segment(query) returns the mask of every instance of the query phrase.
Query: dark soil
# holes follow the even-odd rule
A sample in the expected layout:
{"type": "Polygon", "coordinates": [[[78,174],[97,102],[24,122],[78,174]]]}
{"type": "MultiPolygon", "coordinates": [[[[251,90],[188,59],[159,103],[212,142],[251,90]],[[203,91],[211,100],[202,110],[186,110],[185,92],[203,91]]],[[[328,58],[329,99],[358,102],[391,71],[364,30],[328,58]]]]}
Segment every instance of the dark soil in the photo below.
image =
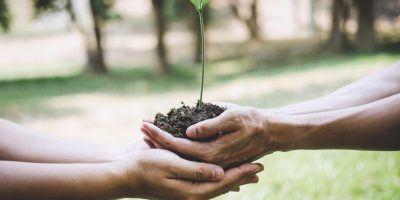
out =
{"type": "Polygon", "coordinates": [[[214,118],[218,116],[227,109],[213,104],[208,103],[204,103],[202,106],[198,106],[198,104],[194,107],[186,106],[182,101],[182,106],[178,108],[173,108],[168,112],[166,116],[160,113],[157,114],[155,118],[154,124],[161,129],[171,134],[176,137],[191,139],[186,136],[186,131],[188,127],[199,122],[209,119],[214,118]]]}

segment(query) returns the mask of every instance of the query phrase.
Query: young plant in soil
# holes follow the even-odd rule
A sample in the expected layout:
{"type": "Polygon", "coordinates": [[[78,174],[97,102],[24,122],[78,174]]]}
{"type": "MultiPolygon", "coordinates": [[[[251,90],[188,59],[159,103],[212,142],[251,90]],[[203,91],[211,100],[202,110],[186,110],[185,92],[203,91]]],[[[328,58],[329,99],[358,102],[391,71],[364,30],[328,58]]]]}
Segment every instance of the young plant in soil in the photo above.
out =
{"type": "Polygon", "coordinates": [[[209,119],[214,118],[218,116],[225,111],[225,108],[209,103],[204,103],[203,100],[204,78],[205,62],[205,45],[204,14],[203,12],[205,7],[209,0],[191,0],[199,15],[202,45],[201,49],[202,59],[201,85],[200,94],[200,98],[197,103],[195,107],[186,106],[182,101],[182,106],[178,108],[173,108],[165,115],[158,113],[155,118],[154,124],[161,129],[177,137],[183,138],[187,138],[186,131],[188,127],[199,122],[209,119]]]}

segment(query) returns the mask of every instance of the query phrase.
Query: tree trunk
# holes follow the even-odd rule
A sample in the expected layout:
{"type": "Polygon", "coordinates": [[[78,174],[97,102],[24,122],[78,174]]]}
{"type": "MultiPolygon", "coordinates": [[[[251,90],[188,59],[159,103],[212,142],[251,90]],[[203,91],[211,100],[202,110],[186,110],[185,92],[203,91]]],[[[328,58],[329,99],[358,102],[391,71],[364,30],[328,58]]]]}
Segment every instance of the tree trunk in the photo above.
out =
{"type": "Polygon", "coordinates": [[[260,39],[259,27],[258,22],[258,0],[252,0],[250,7],[251,16],[250,17],[247,21],[248,31],[249,29],[250,34],[250,38],[253,39],[257,40],[260,39]]]}
{"type": "Polygon", "coordinates": [[[336,52],[342,52],[348,48],[348,44],[346,36],[345,25],[346,21],[345,14],[345,4],[344,0],[333,0],[332,15],[332,27],[331,31],[330,40],[329,42],[332,49],[336,52]]]}
{"type": "Polygon", "coordinates": [[[95,0],[90,0],[90,7],[91,13],[93,20],[93,34],[88,35],[89,34],[84,34],[87,35],[87,49],[88,60],[87,65],[85,71],[93,73],[107,73],[108,71],[104,61],[104,52],[102,42],[102,27],[103,23],[99,13],[96,8],[95,6],[96,6],[95,0]]]}
{"type": "Polygon", "coordinates": [[[72,0],[67,0],[66,2],[66,6],[65,8],[70,17],[71,21],[71,24],[69,25],[71,29],[75,28],[76,27],[81,31],[79,32],[83,32],[79,29],[81,29],[80,25],[79,25],[74,11],[73,10],[72,0]]]}
{"type": "Polygon", "coordinates": [[[256,39],[256,40],[260,38],[259,28],[258,21],[258,0],[240,1],[242,0],[234,0],[230,1],[230,7],[234,15],[237,19],[245,24],[248,30],[250,39],[256,39]],[[245,14],[241,9],[246,9],[246,10],[245,14]]]}
{"type": "Polygon", "coordinates": [[[309,0],[310,7],[309,14],[309,26],[310,32],[313,36],[314,35],[317,33],[317,27],[315,19],[316,7],[316,2],[317,4],[316,0],[309,0]]]}
{"type": "MultiPolygon", "coordinates": [[[[79,31],[83,38],[85,46],[86,56],[87,62],[83,71],[93,73],[107,73],[107,68],[104,63],[103,52],[103,48],[101,44],[101,33],[99,28],[94,25],[93,29],[86,29],[82,26],[78,20],[74,11],[73,12],[72,0],[68,0],[66,6],[66,10],[70,17],[72,23],[79,31]],[[95,32],[96,28],[99,36],[96,36],[95,32]]],[[[94,21],[94,16],[93,19],[94,21]]]]}
{"type": "Polygon", "coordinates": [[[375,34],[374,30],[375,12],[374,10],[375,6],[375,0],[356,0],[356,5],[358,13],[358,30],[356,36],[356,41],[355,43],[358,50],[369,52],[373,51],[375,48],[375,34]]]}
{"type": "Polygon", "coordinates": [[[165,43],[164,38],[167,28],[166,19],[164,13],[164,6],[165,0],[152,0],[153,7],[155,12],[156,30],[157,38],[158,42],[157,43],[157,47],[158,64],[157,73],[162,74],[166,74],[170,73],[171,70],[168,62],[167,55],[167,51],[165,43]]]}
{"type": "Polygon", "coordinates": [[[2,29],[6,31],[8,31],[10,27],[10,15],[8,7],[6,0],[0,0],[0,29],[2,29]]]}

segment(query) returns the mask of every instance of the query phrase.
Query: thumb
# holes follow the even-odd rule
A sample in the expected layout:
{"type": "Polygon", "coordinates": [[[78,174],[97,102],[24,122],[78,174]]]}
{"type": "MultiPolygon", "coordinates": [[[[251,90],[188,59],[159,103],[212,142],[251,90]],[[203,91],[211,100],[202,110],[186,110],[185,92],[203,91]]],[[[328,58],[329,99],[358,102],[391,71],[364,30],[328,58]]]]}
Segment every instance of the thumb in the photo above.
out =
{"type": "Polygon", "coordinates": [[[192,138],[206,138],[211,137],[222,132],[228,132],[236,129],[237,125],[234,120],[231,119],[235,116],[233,116],[232,112],[228,111],[223,112],[220,116],[200,122],[189,127],[186,132],[187,136],[191,137],[192,138]]]}
{"type": "Polygon", "coordinates": [[[216,165],[206,163],[202,163],[184,160],[185,161],[181,163],[183,164],[178,165],[175,167],[171,167],[170,169],[172,173],[175,177],[174,178],[178,179],[182,179],[194,181],[218,181],[223,179],[224,175],[224,170],[220,167],[216,165]]]}

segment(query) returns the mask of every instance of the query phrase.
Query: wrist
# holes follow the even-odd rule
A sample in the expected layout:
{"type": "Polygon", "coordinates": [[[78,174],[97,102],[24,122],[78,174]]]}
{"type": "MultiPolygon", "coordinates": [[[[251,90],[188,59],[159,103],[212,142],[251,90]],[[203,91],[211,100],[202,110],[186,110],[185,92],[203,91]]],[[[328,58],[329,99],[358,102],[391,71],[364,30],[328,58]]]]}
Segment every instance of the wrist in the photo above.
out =
{"type": "Polygon", "coordinates": [[[317,124],[311,123],[307,118],[300,115],[294,115],[280,114],[276,112],[270,112],[270,110],[262,110],[263,125],[264,127],[262,133],[266,139],[268,147],[270,152],[281,151],[288,151],[307,148],[312,139],[310,139],[314,129],[317,127],[317,124]]]}
{"type": "Polygon", "coordinates": [[[117,162],[115,163],[118,163],[118,169],[119,167],[121,173],[123,173],[122,182],[122,188],[124,192],[125,197],[139,197],[143,195],[141,192],[143,192],[142,185],[143,187],[144,181],[141,176],[143,173],[142,174],[142,169],[140,165],[140,155],[138,154],[131,153],[130,155],[125,157],[124,159],[117,162]]]}
{"type": "Polygon", "coordinates": [[[127,180],[126,179],[126,172],[125,168],[122,167],[121,162],[108,162],[110,163],[94,164],[95,165],[102,165],[101,170],[102,168],[102,174],[99,174],[95,177],[93,177],[93,180],[103,180],[101,186],[102,184],[102,188],[98,188],[101,189],[97,192],[102,194],[99,196],[101,196],[105,197],[109,199],[116,199],[129,197],[127,180]]]}

